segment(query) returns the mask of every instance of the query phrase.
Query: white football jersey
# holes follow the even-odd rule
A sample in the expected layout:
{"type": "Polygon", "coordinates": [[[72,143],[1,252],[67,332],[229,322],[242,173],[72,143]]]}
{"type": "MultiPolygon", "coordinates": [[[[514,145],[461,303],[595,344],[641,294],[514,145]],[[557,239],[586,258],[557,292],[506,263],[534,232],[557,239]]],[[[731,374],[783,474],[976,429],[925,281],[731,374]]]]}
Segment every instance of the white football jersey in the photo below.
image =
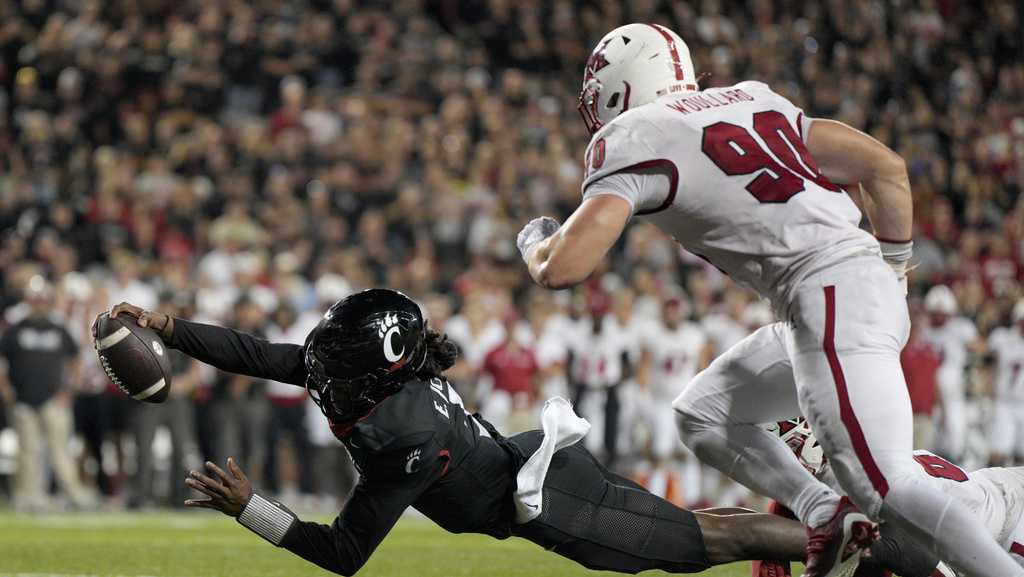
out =
{"type": "Polygon", "coordinates": [[[1024,401],[1024,335],[1015,327],[998,327],[992,331],[988,340],[988,344],[996,359],[995,384],[994,388],[996,399],[1024,401]]]}
{"type": "Polygon", "coordinates": [[[942,357],[942,362],[937,376],[939,384],[945,394],[962,394],[964,382],[964,373],[968,358],[968,344],[978,338],[977,328],[971,321],[963,317],[951,317],[940,327],[925,325],[921,330],[921,337],[938,351],[942,357]]]}
{"type": "Polygon", "coordinates": [[[571,374],[575,381],[591,388],[605,388],[620,384],[624,379],[629,368],[625,363],[629,363],[636,345],[630,334],[622,332],[611,315],[605,317],[600,331],[594,335],[591,318],[582,320],[568,345],[569,349],[572,353],[571,374]]]}
{"type": "Polygon", "coordinates": [[[651,221],[692,252],[703,257],[740,283],[769,298],[778,309],[794,286],[810,272],[854,254],[869,252],[880,255],[877,240],[859,227],[861,213],[849,195],[821,175],[804,142],[811,123],[796,106],[761,82],[749,81],[732,86],[679,95],[670,95],[621,114],[594,135],[586,153],[587,175],[583,185],[583,198],[604,194],[614,194],[629,201],[635,213],[651,221]]]}
{"type": "Polygon", "coordinates": [[[643,345],[650,355],[649,382],[650,391],[655,398],[667,397],[671,399],[676,397],[699,370],[698,364],[701,353],[707,343],[707,336],[698,324],[690,322],[684,322],[674,329],[670,329],[662,323],[652,323],[643,334],[643,345]]]}
{"type": "MultiPolygon", "coordinates": [[[[988,468],[969,472],[945,459],[927,451],[916,450],[913,457],[930,476],[938,489],[957,500],[982,522],[997,541],[1009,549],[1015,533],[1020,536],[1024,514],[1024,468],[988,468]]],[[[818,474],[819,479],[837,491],[842,491],[830,466],[822,466],[818,474]]]]}
{"type": "Polygon", "coordinates": [[[944,459],[926,451],[914,451],[914,457],[936,481],[941,490],[963,504],[983,522],[997,541],[1009,548],[1013,537],[1021,523],[1024,512],[1024,468],[989,468],[968,472],[944,459]]]}

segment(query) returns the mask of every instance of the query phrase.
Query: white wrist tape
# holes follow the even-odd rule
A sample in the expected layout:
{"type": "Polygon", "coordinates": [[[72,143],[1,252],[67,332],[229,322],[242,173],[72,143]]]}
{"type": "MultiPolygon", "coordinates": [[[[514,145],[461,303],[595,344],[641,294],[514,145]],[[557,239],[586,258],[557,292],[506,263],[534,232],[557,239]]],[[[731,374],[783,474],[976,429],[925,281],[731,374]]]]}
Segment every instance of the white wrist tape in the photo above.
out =
{"type": "Polygon", "coordinates": [[[880,241],[879,242],[883,258],[890,264],[899,263],[906,263],[912,258],[913,252],[913,241],[899,242],[880,241]]]}
{"type": "Polygon", "coordinates": [[[262,497],[258,493],[253,493],[249,501],[237,519],[240,524],[262,537],[276,546],[280,544],[288,530],[297,519],[295,515],[283,507],[262,497]]]}

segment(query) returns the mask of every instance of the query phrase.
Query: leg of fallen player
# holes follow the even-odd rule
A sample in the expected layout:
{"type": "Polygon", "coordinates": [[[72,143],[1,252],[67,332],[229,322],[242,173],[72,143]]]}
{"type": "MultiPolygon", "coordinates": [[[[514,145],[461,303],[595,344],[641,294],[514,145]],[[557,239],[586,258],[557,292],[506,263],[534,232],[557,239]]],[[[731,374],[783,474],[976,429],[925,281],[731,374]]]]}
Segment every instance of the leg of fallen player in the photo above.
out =
{"type": "Polygon", "coordinates": [[[786,561],[803,561],[805,557],[806,533],[802,525],[798,522],[774,515],[748,512],[723,515],[706,512],[696,511],[695,515],[702,532],[708,561],[713,565],[760,558],[771,558],[786,561]]]}

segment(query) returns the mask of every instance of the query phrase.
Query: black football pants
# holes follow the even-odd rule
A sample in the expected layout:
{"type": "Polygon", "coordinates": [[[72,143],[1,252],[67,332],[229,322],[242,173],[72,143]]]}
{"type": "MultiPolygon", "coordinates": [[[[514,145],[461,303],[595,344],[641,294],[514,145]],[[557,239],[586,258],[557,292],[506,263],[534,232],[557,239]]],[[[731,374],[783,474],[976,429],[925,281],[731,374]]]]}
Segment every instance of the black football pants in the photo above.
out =
{"type": "MultiPolygon", "coordinates": [[[[706,556],[702,533],[694,515],[652,494],[639,485],[604,468],[579,442],[555,454],[545,480],[541,515],[529,523],[513,526],[513,534],[531,541],[591,569],[631,573],[654,569],[675,573],[689,573],[702,571],[710,567],[706,556]]],[[[530,431],[509,438],[525,456],[532,455],[540,444],[542,432],[530,431]]]]}

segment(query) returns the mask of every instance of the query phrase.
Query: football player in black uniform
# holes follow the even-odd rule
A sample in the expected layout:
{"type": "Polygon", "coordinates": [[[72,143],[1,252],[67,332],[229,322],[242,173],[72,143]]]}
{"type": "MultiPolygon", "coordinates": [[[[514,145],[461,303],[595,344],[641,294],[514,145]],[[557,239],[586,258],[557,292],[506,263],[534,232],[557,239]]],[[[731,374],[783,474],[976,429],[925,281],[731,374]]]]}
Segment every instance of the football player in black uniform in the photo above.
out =
{"type": "Polygon", "coordinates": [[[542,514],[528,523],[516,524],[513,501],[517,470],[542,442],[543,432],[533,431],[505,438],[479,416],[466,413],[459,396],[442,374],[456,360],[457,348],[442,335],[427,328],[418,305],[397,291],[373,288],[337,302],[301,345],[271,343],[230,329],[187,321],[122,303],[109,314],[129,313],[161,334],[167,345],[222,370],[304,386],[327,418],[336,436],[346,445],[362,477],[338,518],[330,526],[300,520],[288,508],[253,491],[241,468],[229,458],[226,471],[208,462],[209,476],[193,470],[185,483],[208,497],[186,501],[186,505],[221,510],[267,540],[333,572],[351,576],[359,569],[410,505],[448,531],[482,533],[501,539],[517,535],[590,568],[632,573],[655,568],[674,573],[698,572],[717,564],[763,558],[803,560],[805,537],[801,524],[775,516],[749,513],[729,515],[683,510],[604,468],[578,443],[555,453],[544,481],[542,514]]]}

